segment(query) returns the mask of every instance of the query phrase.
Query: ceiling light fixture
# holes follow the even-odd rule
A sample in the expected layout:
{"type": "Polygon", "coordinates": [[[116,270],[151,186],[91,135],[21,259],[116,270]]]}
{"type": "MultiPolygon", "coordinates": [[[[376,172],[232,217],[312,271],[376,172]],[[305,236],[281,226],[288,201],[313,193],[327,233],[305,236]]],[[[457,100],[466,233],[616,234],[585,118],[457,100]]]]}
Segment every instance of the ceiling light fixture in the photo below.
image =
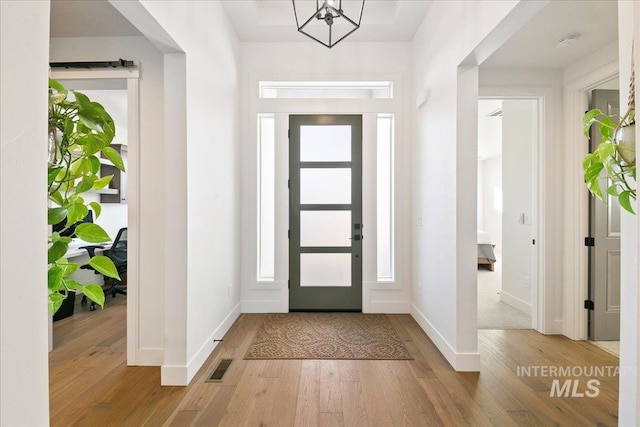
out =
{"type": "Polygon", "coordinates": [[[564,36],[556,42],[556,48],[560,49],[563,48],[567,47],[575,43],[580,35],[573,33],[564,36]]]}
{"type": "Polygon", "coordinates": [[[360,27],[365,0],[344,0],[345,8],[343,8],[343,0],[324,0],[320,6],[320,0],[314,2],[306,0],[292,0],[295,18],[298,31],[329,48],[334,46],[360,27]],[[357,21],[347,16],[347,12],[353,16],[358,16],[357,21]],[[307,19],[302,23],[302,19],[307,19]]]}

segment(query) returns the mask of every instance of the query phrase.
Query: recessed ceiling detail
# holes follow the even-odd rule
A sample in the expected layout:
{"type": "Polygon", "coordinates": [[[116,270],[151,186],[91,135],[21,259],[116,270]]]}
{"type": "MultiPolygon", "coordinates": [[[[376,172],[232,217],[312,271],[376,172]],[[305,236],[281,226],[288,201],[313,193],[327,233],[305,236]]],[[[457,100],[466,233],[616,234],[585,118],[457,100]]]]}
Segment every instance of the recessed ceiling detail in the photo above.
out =
{"type": "MultiPolygon", "coordinates": [[[[295,25],[295,18],[291,0],[248,0],[244,1],[223,1],[222,4],[241,42],[310,42],[308,38],[300,37],[295,25]]],[[[429,8],[433,2],[429,0],[420,1],[382,0],[367,0],[362,17],[362,25],[357,31],[349,36],[348,41],[361,42],[410,42],[423,20],[429,8]]],[[[316,4],[316,0],[296,0],[296,5],[307,3],[312,9],[316,4]]],[[[362,3],[358,0],[342,0],[344,10],[353,4],[362,3]]]]}

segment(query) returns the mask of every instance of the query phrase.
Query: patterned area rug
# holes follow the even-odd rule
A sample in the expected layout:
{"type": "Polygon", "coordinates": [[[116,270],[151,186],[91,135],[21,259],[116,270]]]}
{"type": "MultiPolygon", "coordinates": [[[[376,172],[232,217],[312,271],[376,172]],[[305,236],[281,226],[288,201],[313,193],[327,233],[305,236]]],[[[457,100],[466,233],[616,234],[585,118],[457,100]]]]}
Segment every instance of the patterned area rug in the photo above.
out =
{"type": "Polygon", "coordinates": [[[339,359],[408,360],[413,358],[407,350],[385,314],[343,313],[288,313],[286,314],[268,314],[259,330],[244,359],[339,359]]]}

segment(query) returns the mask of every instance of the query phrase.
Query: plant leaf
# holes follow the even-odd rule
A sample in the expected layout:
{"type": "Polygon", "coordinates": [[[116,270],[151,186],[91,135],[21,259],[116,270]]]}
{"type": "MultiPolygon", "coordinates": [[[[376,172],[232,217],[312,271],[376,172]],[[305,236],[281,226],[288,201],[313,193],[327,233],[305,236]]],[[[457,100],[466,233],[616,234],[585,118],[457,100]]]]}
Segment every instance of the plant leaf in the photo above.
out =
{"type": "Polygon", "coordinates": [[[599,162],[595,163],[592,163],[586,171],[585,174],[585,178],[587,182],[593,181],[598,179],[603,168],[604,168],[604,164],[599,162]]]}
{"type": "Polygon", "coordinates": [[[113,177],[113,175],[109,175],[96,179],[92,187],[96,190],[100,190],[108,186],[108,185],[111,181],[113,177]]]}
{"type": "Polygon", "coordinates": [[[48,248],[48,264],[54,263],[57,260],[64,256],[68,249],[68,243],[62,240],[59,240],[54,243],[48,248]]]}
{"type": "Polygon", "coordinates": [[[83,288],[85,286],[84,285],[72,279],[63,279],[63,283],[66,288],[70,290],[74,290],[83,288]]]}
{"type": "Polygon", "coordinates": [[[106,147],[102,149],[102,153],[121,171],[125,172],[125,168],[124,163],[120,155],[114,148],[110,147],[106,147]]]}
{"type": "Polygon", "coordinates": [[[90,202],[89,205],[92,209],[94,213],[94,219],[96,219],[100,216],[101,210],[101,205],[97,202],[90,202]]]}
{"type": "Polygon", "coordinates": [[[64,204],[64,200],[62,194],[60,193],[61,192],[57,190],[55,191],[49,195],[49,200],[50,200],[59,205],[63,205],[64,204]]]}
{"type": "Polygon", "coordinates": [[[106,242],[110,240],[110,238],[104,229],[98,225],[94,223],[80,223],[76,228],[75,232],[77,236],[84,241],[91,243],[99,243],[106,242]]]}
{"type": "Polygon", "coordinates": [[[622,208],[623,208],[627,211],[633,214],[635,214],[631,205],[630,200],[630,192],[628,191],[624,191],[619,194],[618,199],[622,208]]]}
{"type": "Polygon", "coordinates": [[[58,266],[62,268],[63,272],[63,277],[66,277],[72,274],[77,271],[79,267],[76,263],[72,262],[68,262],[64,264],[58,264],[58,266]]]}
{"type": "Polygon", "coordinates": [[[90,104],[91,102],[87,96],[82,93],[78,91],[73,90],[72,92],[79,107],[82,107],[90,104]]]}
{"type": "Polygon", "coordinates": [[[64,91],[66,90],[63,85],[59,82],[53,79],[49,79],[49,87],[54,89],[58,92],[64,91]]]}
{"type": "Polygon", "coordinates": [[[83,109],[80,109],[78,113],[78,118],[80,122],[88,128],[98,133],[102,133],[103,129],[100,123],[95,122],[91,116],[85,115],[83,109]]]}
{"type": "Polygon", "coordinates": [[[95,175],[96,174],[97,174],[100,169],[101,163],[100,165],[100,160],[94,155],[89,155],[88,159],[90,166],[90,173],[95,175]]]}
{"type": "Polygon", "coordinates": [[[607,206],[607,202],[606,199],[604,199],[601,188],[599,180],[595,179],[596,180],[587,181],[586,183],[589,190],[589,191],[603,203],[607,206]]]}
{"type": "Polygon", "coordinates": [[[48,271],[48,288],[50,292],[55,292],[61,289],[62,285],[62,280],[64,271],[61,267],[57,266],[51,266],[48,271]]]}
{"type": "Polygon", "coordinates": [[[48,224],[51,225],[56,224],[64,220],[67,215],[67,209],[62,207],[58,207],[56,208],[48,208],[48,224]]]}
{"type": "Polygon", "coordinates": [[[120,277],[117,271],[116,267],[111,259],[105,256],[97,255],[89,260],[89,264],[97,271],[106,276],[116,279],[120,280],[120,277]]]}
{"type": "Polygon", "coordinates": [[[76,188],[75,194],[80,194],[89,190],[93,188],[94,183],[96,179],[94,176],[88,175],[84,175],[76,188]]]}
{"type": "Polygon", "coordinates": [[[54,293],[50,293],[48,296],[48,307],[49,311],[53,314],[55,314],[62,304],[62,301],[63,303],[65,297],[59,293],[55,292],[54,293]]]}
{"type": "Polygon", "coordinates": [[[613,184],[607,189],[607,193],[610,195],[617,197],[618,195],[618,188],[617,184],[613,184]]]}
{"type": "Polygon", "coordinates": [[[69,206],[68,210],[67,219],[67,226],[68,226],[82,220],[88,213],[88,209],[84,204],[80,203],[74,203],[69,206]]]}
{"type": "Polygon", "coordinates": [[[104,141],[108,146],[113,141],[116,132],[115,125],[110,116],[109,119],[110,120],[106,120],[103,126],[104,137],[104,141]]]}
{"type": "Polygon", "coordinates": [[[82,288],[82,293],[87,296],[90,300],[94,302],[102,308],[103,308],[105,298],[104,293],[102,289],[99,285],[95,284],[90,284],[82,288]]]}
{"type": "Polygon", "coordinates": [[[56,166],[58,167],[54,167],[48,168],[48,185],[51,185],[54,181],[60,170],[64,168],[61,166],[56,166]]]}

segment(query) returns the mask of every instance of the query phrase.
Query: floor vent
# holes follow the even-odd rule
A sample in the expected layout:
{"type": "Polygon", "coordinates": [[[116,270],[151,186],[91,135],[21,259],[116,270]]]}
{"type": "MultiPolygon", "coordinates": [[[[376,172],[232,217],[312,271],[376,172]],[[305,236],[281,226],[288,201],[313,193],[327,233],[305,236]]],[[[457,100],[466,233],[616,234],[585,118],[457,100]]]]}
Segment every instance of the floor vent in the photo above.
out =
{"type": "Polygon", "coordinates": [[[233,359],[222,359],[209,378],[206,382],[221,382],[224,375],[228,369],[233,359]]]}

